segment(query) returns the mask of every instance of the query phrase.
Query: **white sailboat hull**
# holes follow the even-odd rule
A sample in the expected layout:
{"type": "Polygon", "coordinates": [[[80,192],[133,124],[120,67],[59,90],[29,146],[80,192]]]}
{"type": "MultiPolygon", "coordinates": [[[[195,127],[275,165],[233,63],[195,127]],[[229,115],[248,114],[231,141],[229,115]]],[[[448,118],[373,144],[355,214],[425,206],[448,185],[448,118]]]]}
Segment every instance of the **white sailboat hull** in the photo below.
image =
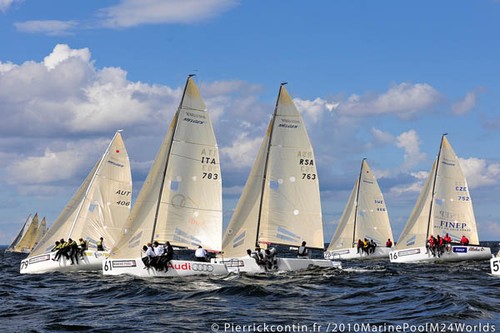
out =
{"type": "Polygon", "coordinates": [[[322,259],[310,259],[288,258],[277,258],[277,263],[275,268],[267,269],[263,265],[258,265],[254,258],[246,256],[246,257],[223,259],[218,259],[219,261],[227,266],[227,270],[231,273],[260,273],[282,271],[295,271],[308,269],[312,266],[330,268],[332,267],[341,269],[341,262],[322,259]]]}
{"type": "Polygon", "coordinates": [[[366,252],[360,250],[360,253],[358,253],[357,248],[348,248],[329,251],[324,251],[324,259],[335,260],[341,259],[344,260],[368,260],[388,258],[389,256],[389,252],[393,249],[386,247],[376,247],[375,252],[368,255],[366,252]]]}
{"type": "Polygon", "coordinates": [[[141,277],[168,277],[183,276],[206,275],[227,275],[228,271],[224,264],[211,262],[204,262],[181,260],[171,260],[168,266],[169,267],[167,271],[157,271],[154,267],[147,268],[140,257],[133,259],[109,259],[102,262],[103,275],[119,275],[126,274],[141,277]]]}
{"type": "Polygon", "coordinates": [[[51,260],[56,256],[56,252],[47,253],[27,258],[21,261],[20,268],[20,274],[36,274],[52,272],[65,272],[88,271],[97,271],[101,270],[103,260],[109,256],[109,252],[105,251],[85,251],[83,259],[78,258],[78,264],[75,262],[72,266],[71,260],[62,255],[58,261],[51,260]]]}
{"type": "Polygon", "coordinates": [[[460,261],[471,260],[486,260],[492,258],[491,249],[487,247],[477,246],[467,246],[453,245],[447,249],[439,256],[435,256],[425,247],[418,247],[401,250],[390,251],[389,255],[390,261],[396,263],[407,263],[430,262],[460,261]]]}
{"type": "Polygon", "coordinates": [[[500,276],[500,258],[497,254],[497,256],[490,259],[491,274],[498,276],[500,276]]]}

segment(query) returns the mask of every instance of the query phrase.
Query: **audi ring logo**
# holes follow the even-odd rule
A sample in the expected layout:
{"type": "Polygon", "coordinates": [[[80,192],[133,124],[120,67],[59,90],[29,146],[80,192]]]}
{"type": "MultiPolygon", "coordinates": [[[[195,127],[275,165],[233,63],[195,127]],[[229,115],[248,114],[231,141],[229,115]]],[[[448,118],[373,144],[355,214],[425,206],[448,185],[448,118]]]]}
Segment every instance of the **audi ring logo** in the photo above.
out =
{"type": "Polygon", "coordinates": [[[190,265],[192,266],[192,270],[195,271],[211,272],[215,269],[214,268],[212,265],[208,264],[196,264],[198,263],[190,265]]]}

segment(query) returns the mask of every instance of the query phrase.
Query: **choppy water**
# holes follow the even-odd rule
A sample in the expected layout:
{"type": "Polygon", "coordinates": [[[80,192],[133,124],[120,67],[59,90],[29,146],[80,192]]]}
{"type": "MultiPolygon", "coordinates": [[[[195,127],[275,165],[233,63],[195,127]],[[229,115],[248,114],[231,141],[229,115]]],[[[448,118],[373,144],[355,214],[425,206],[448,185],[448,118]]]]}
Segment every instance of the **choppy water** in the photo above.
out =
{"type": "Polygon", "coordinates": [[[6,253],[0,248],[0,332],[259,332],[396,332],[399,326],[400,331],[431,332],[500,332],[500,278],[490,276],[489,261],[440,264],[398,265],[386,261],[366,262],[344,262],[344,270],[326,269],[258,276],[232,275],[221,277],[164,278],[143,279],[126,276],[103,276],[99,273],[19,275],[19,262],[25,255],[6,253]]]}

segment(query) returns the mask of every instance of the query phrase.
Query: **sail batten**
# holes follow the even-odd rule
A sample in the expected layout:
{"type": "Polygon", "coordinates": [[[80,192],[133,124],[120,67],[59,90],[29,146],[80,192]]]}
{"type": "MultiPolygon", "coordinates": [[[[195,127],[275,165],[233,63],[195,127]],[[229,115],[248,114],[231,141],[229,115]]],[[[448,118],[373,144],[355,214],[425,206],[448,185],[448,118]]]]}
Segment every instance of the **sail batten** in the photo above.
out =
{"type": "Polygon", "coordinates": [[[281,85],[274,113],[254,164],[225,234],[223,245],[224,256],[241,256],[246,254],[246,250],[255,246],[255,240],[260,244],[277,244],[299,246],[305,240],[310,248],[323,248],[323,230],[318,179],[313,150],[302,119],[291,98],[283,85],[281,85]]]}

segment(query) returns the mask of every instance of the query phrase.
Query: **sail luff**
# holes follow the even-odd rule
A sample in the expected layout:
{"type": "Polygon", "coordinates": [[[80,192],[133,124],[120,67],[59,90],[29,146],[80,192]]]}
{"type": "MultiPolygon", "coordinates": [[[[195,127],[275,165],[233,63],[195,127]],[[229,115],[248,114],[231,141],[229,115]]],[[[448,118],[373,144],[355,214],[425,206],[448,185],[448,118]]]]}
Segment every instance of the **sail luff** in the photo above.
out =
{"type": "Polygon", "coordinates": [[[440,147],[439,150],[438,155],[436,159],[436,166],[434,175],[433,180],[433,184],[430,199],[430,203],[428,220],[427,227],[426,235],[426,239],[428,239],[430,235],[429,236],[430,227],[432,222],[433,216],[434,198],[436,187],[436,182],[440,163],[441,153],[442,152],[444,139],[446,134],[444,134],[441,139],[440,147]]]}
{"type": "Polygon", "coordinates": [[[261,188],[261,194],[260,199],[258,216],[256,233],[256,237],[255,246],[259,245],[259,236],[262,213],[264,198],[266,191],[266,186],[268,169],[268,165],[270,152],[271,140],[273,133],[274,129],[274,125],[277,113],[278,107],[279,102],[283,87],[285,83],[281,83],[280,87],[273,114],[273,116],[270,122],[268,133],[270,138],[267,143],[266,151],[266,155],[264,163],[264,169],[261,188]]]}
{"type": "Polygon", "coordinates": [[[361,179],[364,166],[366,158],[365,157],[362,161],[358,178],[356,194],[354,212],[354,220],[353,224],[354,224],[353,230],[353,234],[351,246],[356,243],[356,236],[357,218],[357,214],[359,202],[359,193],[361,185],[361,179]]]}
{"type": "Polygon", "coordinates": [[[165,183],[167,171],[169,164],[169,160],[168,156],[170,155],[172,149],[173,139],[175,135],[178,124],[178,118],[180,111],[182,107],[186,92],[191,76],[189,76],[186,82],[181,100],[181,101],[174,117],[172,124],[172,131],[169,132],[170,136],[168,139],[169,145],[166,154],[167,158],[166,158],[162,176],[161,184],[157,202],[156,208],[152,230],[151,237],[151,243],[153,242],[156,230],[160,208],[165,187],[165,183]]]}

